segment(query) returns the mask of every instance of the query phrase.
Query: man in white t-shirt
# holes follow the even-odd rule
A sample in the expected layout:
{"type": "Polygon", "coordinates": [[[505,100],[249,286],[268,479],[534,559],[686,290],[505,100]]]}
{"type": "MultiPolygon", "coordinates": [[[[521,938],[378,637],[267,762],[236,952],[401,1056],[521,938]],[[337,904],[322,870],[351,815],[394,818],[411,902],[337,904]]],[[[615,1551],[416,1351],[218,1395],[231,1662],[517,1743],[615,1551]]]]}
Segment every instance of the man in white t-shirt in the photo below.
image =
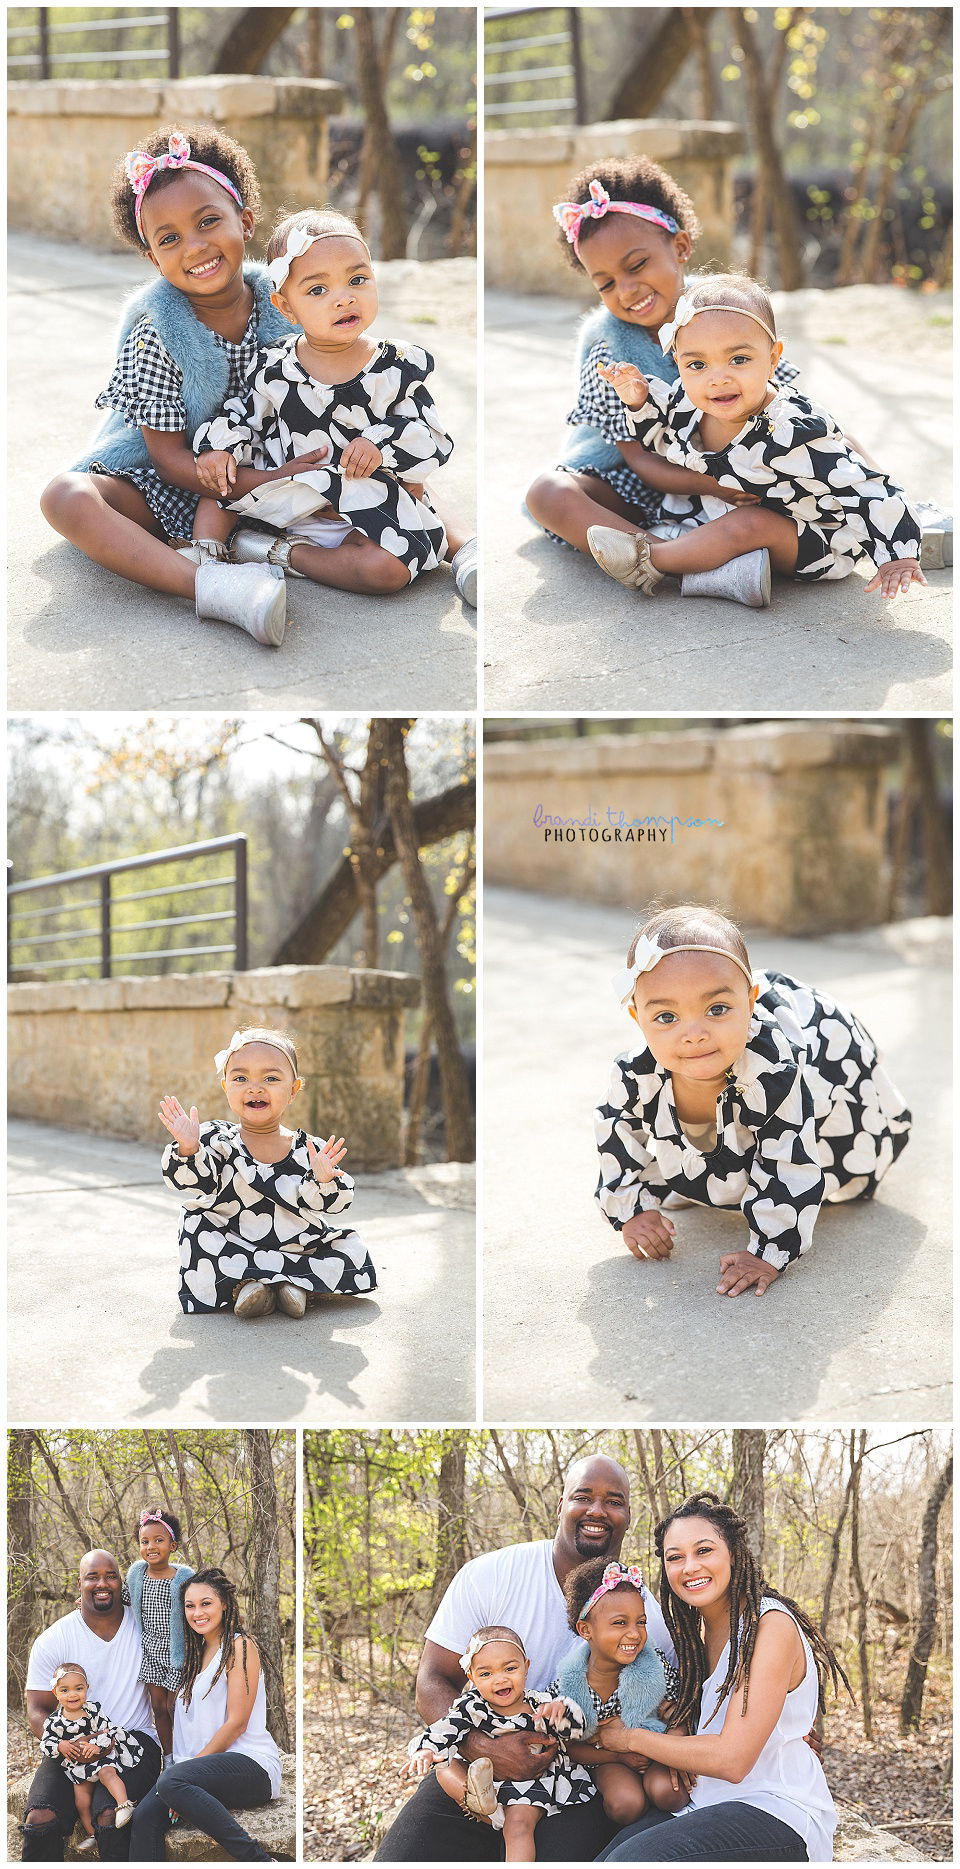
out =
{"type": "MultiPolygon", "coordinates": [[[[57,1709],[51,1683],[56,1668],[68,1662],[79,1663],[88,1677],[90,1698],[100,1703],[107,1720],[137,1735],[144,1749],[139,1765],[124,1769],[123,1777],[128,1796],[135,1804],[153,1787],[163,1765],[146,1688],[139,1680],[142,1653],[140,1636],[132,1610],[123,1604],[121,1575],[115,1558],[104,1550],[92,1550],[82,1558],[79,1570],[80,1607],[43,1630],[31,1647],[26,1682],[26,1711],[31,1730],[39,1739],[45,1719],[57,1709]]],[[[77,1816],[71,1782],[56,1759],[43,1758],[29,1791],[23,1831],[23,1861],[63,1861],[63,1842],[73,1828],[77,1816]]],[[[101,1785],[94,1785],[91,1810],[100,1860],[128,1861],[131,1829],[114,1829],[115,1802],[101,1785]]],[[[87,1741],[61,1741],[59,1751],[65,1758],[89,1761],[97,1752],[87,1741]]]]}
{"type": "MultiPolygon", "coordinates": [[[[466,1680],[457,1659],[473,1633],[483,1626],[506,1625],[522,1636],[530,1662],[528,1687],[545,1691],[577,1638],[569,1626],[563,1586],[572,1569],[593,1557],[618,1558],[630,1523],[629,1477],[618,1463],[598,1454],[578,1462],[569,1472],[557,1510],[558,1525],[555,1539],[509,1546],[471,1560],[454,1576],[427,1630],[417,1681],[417,1707],[426,1725],[442,1717],[466,1680]]],[[[377,1861],[500,1861],[500,1834],[485,1824],[472,1823],[431,1777],[426,1778],[398,1816],[377,1852],[377,1861]]],[[[619,1828],[605,1817],[599,1797],[586,1804],[570,1806],[537,1825],[536,1852],[539,1861],[592,1861],[619,1828]]],[[[518,1733],[495,1739],[473,1734],[459,1750],[468,1759],[486,1756],[493,1762],[495,1779],[529,1779],[529,1747],[543,1747],[542,1735],[518,1733]]],[[[673,1662],[674,1648],[656,1599],[644,1588],[649,1640],[673,1662]]],[[[540,1751],[537,1771],[554,1756],[555,1748],[540,1751]]]]}

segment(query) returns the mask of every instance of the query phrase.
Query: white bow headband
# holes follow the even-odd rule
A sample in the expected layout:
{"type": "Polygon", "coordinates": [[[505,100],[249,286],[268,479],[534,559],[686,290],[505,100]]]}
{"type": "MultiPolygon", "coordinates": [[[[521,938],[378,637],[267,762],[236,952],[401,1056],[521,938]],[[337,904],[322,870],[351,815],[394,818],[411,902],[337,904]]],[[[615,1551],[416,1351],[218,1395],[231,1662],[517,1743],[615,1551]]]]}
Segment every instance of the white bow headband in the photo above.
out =
{"type": "Polygon", "coordinates": [[[727,304],[695,304],[682,295],[677,302],[673,321],[665,324],[658,329],[658,337],[664,354],[668,354],[674,347],[679,330],[699,314],[714,311],[724,311],[747,317],[759,324],[773,343],[777,342],[776,334],[764,320],[744,307],[727,304]]]}
{"type": "Polygon", "coordinates": [[[726,949],[709,944],[685,943],[662,949],[645,935],[640,935],[637,939],[633,962],[613,976],[611,984],[621,1006],[628,1006],[632,999],[638,976],[652,969],[665,957],[673,953],[690,951],[716,953],[729,960],[741,970],[752,988],[753,980],[751,973],[738,956],[726,949]]]}
{"type": "Polygon", "coordinates": [[[275,290],[279,290],[286,280],[293,260],[303,255],[317,241],[327,238],[347,238],[355,240],[362,246],[372,264],[372,258],[366,243],[360,235],[344,229],[337,229],[311,234],[301,228],[293,228],[288,235],[284,254],[270,262],[267,269],[275,290]]]}
{"type": "Polygon", "coordinates": [[[526,1660],[527,1659],[525,1650],[519,1640],[511,1636],[503,1635],[484,1637],[475,1634],[471,1637],[466,1649],[459,1659],[460,1666],[464,1674],[469,1674],[471,1665],[477,1653],[484,1647],[493,1643],[500,1642],[515,1646],[526,1660]]]}
{"type": "Polygon", "coordinates": [[[296,1059],[291,1048],[287,1048],[277,1039],[261,1037],[253,1028],[235,1031],[227,1047],[215,1054],[214,1063],[220,1077],[225,1075],[226,1065],[235,1051],[247,1043],[265,1043],[281,1051],[293,1068],[295,1077],[299,1075],[296,1059]]]}

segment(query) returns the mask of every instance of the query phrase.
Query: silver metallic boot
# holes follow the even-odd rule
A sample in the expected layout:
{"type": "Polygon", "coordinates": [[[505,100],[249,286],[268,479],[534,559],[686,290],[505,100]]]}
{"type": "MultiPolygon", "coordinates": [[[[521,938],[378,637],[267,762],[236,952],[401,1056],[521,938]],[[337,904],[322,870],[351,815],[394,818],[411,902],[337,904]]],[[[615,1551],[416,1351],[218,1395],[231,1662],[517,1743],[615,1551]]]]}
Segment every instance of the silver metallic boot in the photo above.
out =
{"type": "Polygon", "coordinates": [[[450,566],[455,578],[456,587],[463,601],[472,608],[477,609],[478,561],[478,539],[475,535],[464,543],[450,559],[450,566]]]}
{"type": "Polygon", "coordinates": [[[196,612],[199,619],[226,621],[239,627],[265,646],[279,647],[283,641],[286,617],[286,598],[282,570],[267,565],[207,563],[199,566],[195,583],[196,612]]]}
{"type": "Polygon", "coordinates": [[[664,577],[651,563],[649,541],[643,534],[598,526],[588,528],[587,540],[593,558],[606,573],[627,588],[637,590],[648,596],[652,595],[664,577]]]}
{"type": "Polygon", "coordinates": [[[920,565],[923,569],[937,569],[951,567],[953,562],[953,515],[933,501],[913,502],[912,510],[920,522],[922,530],[920,565]]]}
{"type": "Polygon", "coordinates": [[[759,548],[749,553],[741,555],[714,569],[685,574],[681,580],[680,591],[682,597],[706,597],[728,599],[752,608],[769,608],[771,597],[771,571],[769,551],[765,548],[759,548]]]}
{"type": "Polygon", "coordinates": [[[287,575],[303,578],[305,574],[295,570],[289,562],[291,548],[298,544],[310,544],[310,540],[291,534],[275,537],[249,529],[234,532],[231,544],[234,563],[265,563],[278,567],[287,575]]]}

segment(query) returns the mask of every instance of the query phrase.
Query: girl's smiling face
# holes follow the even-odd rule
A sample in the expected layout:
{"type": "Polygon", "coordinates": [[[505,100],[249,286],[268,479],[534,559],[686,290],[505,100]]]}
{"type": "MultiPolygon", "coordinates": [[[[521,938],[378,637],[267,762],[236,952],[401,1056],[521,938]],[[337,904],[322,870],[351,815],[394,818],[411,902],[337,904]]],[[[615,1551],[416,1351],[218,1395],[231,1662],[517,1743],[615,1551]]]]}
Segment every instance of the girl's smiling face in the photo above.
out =
{"type": "Polygon", "coordinates": [[[72,1670],[58,1681],[53,1691],[59,1706],[69,1719],[77,1719],[82,1712],[88,1692],[88,1683],[84,1674],[77,1670],[72,1670]]]}
{"type": "Polygon", "coordinates": [[[171,1552],[176,1542],[167,1528],[158,1522],[152,1521],[140,1526],[138,1538],[139,1554],[151,1570],[165,1570],[169,1565],[171,1552]]]}
{"type": "Polygon", "coordinates": [[[508,1715],[515,1711],[523,1702],[529,1662],[515,1645],[507,1642],[490,1641],[483,1646],[474,1658],[469,1673],[470,1680],[485,1701],[499,1712],[508,1715]]]}
{"type": "Polygon", "coordinates": [[[361,242],[347,234],[324,235],[292,262],[285,282],[271,297],[275,307],[292,323],[301,325],[310,347],[319,353],[335,355],[348,349],[375,319],[378,309],[378,295],[371,262],[361,242]]]}
{"type": "Polygon", "coordinates": [[[726,1071],[734,1064],[744,1049],[758,987],[749,985],[739,967],[722,953],[681,951],[668,954],[652,968],[637,978],[631,1011],[655,1060],[674,1077],[700,1087],[722,1084],[726,1071]]]}
{"type": "Polygon", "coordinates": [[[730,1554],[720,1534],[711,1522],[705,1518],[690,1517],[675,1520],[668,1526],[663,1547],[663,1563],[670,1589],[680,1601],[691,1604],[701,1611],[712,1608],[725,1611],[728,1605],[731,1580],[730,1554]]]}
{"type": "Polygon", "coordinates": [[[184,1616],[190,1627],[203,1641],[215,1639],[223,1621],[224,1606],[216,1590],[209,1584],[190,1584],[186,1589],[183,1601],[184,1616]]]}
{"type": "Polygon", "coordinates": [[[681,383],[691,403],[704,413],[738,427],[761,410],[768,398],[768,383],[783,351],[782,342],[772,343],[761,326],[752,319],[734,312],[710,310],[699,313],[677,333],[675,356],[681,383]]]}
{"type": "Polygon", "coordinates": [[[628,1666],[640,1654],[646,1641],[647,1625],[643,1597],[636,1589],[629,1587],[609,1591],[595,1603],[588,1617],[577,1622],[576,1632],[589,1643],[592,1654],[598,1659],[621,1668],[628,1666]]]}
{"type": "Polygon", "coordinates": [[[140,216],[149,259],[165,279],[192,299],[213,301],[235,282],[243,264],[246,243],[253,237],[254,217],[250,209],[241,209],[224,188],[198,171],[184,170],[145,195],[140,216]]]}
{"type": "Polygon", "coordinates": [[[690,236],[680,229],[675,236],[635,215],[612,212],[597,221],[584,223],[579,249],[580,262],[609,313],[625,322],[656,330],[670,318],[683,287],[683,267],[691,252],[690,236]]]}
{"type": "Polygon", "coordinates": [[[246,1129],[260,1133],[274,1131],[279,1127],[280,1118],[300,1088],[301,1080],[295,1076],[290,1061],[278,1048],[265,1042],[251,1041],[232,1053],[227,1064],[223,1085],[230,1109],[246,1129]]]}

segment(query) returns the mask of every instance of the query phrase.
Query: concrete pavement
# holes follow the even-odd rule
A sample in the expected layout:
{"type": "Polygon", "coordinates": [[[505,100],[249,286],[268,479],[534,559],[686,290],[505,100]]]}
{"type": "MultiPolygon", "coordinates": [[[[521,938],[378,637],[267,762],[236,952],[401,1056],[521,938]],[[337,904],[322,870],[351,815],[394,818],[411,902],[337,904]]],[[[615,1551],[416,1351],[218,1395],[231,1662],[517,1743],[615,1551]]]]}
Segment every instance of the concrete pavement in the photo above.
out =
{"type": "Polygon", "coordinates": [[[872,1202],[822,1209],[812,1250],[761,1298],[723,1299],[715,1294],[718,1254],[746,1244],[742,1216],[698,1208],[677,1211],[674,1257],[656,1265],[631,1258],[592,1200],[597,1174],[591,1110],[607,1084],[612,1058],[629,1044],[629,1027],[609,988],[636,922],[629,911],[487,887],[484,904],[484,1419],[514,1423],[619,1423],[641,1421],[941,1421],[950,1419],[951,1123],[950,950],[943,923],[925,921],[814,940],[754,935],[750,959],[819,985],[856,1011],[881,1046],[889,1071],[914,1111],[912,1139],[872,1202]]]}
{"type": "Polygon", "coordinates": [[[350,1217],[370,1247],[381,1285],[371,1298],[337,1298],[311,1305],[303,1321],[276,1315],[243,1325],[230,1314],[184,1316],[177,1302],[177,1203],[160,1181],[158,1148],[15,1121],[9,1129],[8,1418],[41,1426],[114,1423],[213,1426],[220,1423],[453,1422],[476,1418],[473,1359],[475,1236],[472,1169],[449,1164],[361,1176],[350,1217]]]}
{"type": "MultiPolygon", "coordinates": [[[[490,292],[485,311],[485,709],[510,712],[850,710],[908,712],[951,707],[952,572],[930,572],[928,586],[890,603],[864,592],[861,577],[803,588],[777,578],[771,608],[760,616],[733,603],[681,598],[673,580],[649,600],[625,591],[582,555],[548,540],[521,509],[533,477],[559,460],[573,381],[576,327],[583,310],[566,299],[490,292]]],[[[912,494],[950,504],[951,441],[949,309],[890,288],[850,288],[841,292],[776,295],[778,321],[805,392],[823,404],[912,494]]]]}
{"type": "MultiPolygon", "coordinates": [[[[112,374],[114,332],[122,299],[149,277],[137,256],[108,254],[17,233],[10,235],[9,424],[10,452],[8,706],[21,710],[173,707],[182,710],[242,710],[296,706],[403,712],[476,706],[476,614],[462,603],[445,567],[393,597],[375,598],[326,590],[305,580],[287,580],[288,631],[280,651],[266,650],[230,625],[198,624],[187,602],[141,588],[98,568],[49,529],[38,508],[41,489],[86,446],[99,421],[93,402],[112,374]]],[[[458,259],[419,266],[399,261],[378,267],[381,312],[374,332],[423,344],[436,356],[435,397],[456,445],[450,464],[433,478],[438,498],[470,524],[475,516],[476,442],[475,263],[458,259]]]]}

